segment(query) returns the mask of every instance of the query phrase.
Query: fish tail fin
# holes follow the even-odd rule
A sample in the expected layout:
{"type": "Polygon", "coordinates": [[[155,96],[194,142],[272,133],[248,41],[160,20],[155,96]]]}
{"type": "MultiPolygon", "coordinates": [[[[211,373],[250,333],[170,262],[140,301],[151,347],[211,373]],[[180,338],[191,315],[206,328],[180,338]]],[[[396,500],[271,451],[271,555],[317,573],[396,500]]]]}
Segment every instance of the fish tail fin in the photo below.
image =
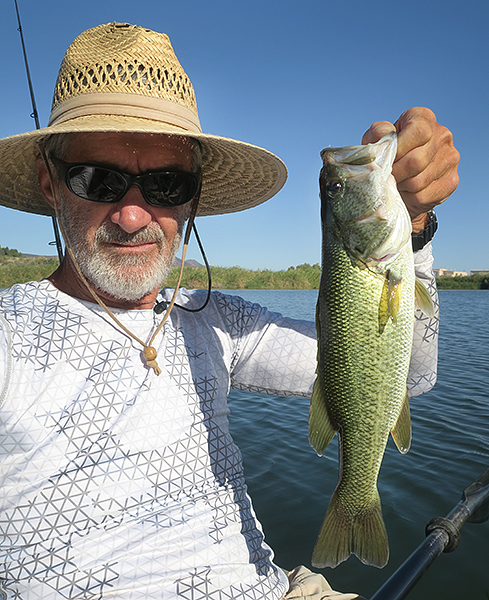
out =
{"type": "Polygon", "coordinates": [[[312,558],[312,566],[317,567],[335,567],[348,558],[351,554],[355,554],[363,563],[381,568],[387,564],[389,556],[389,550],[387,534],[381,511],[380,497],[377,490],[372,504],[359,515],[350,515],[346,513],[336,491],[332,497],[315,546],[312,558]]]}

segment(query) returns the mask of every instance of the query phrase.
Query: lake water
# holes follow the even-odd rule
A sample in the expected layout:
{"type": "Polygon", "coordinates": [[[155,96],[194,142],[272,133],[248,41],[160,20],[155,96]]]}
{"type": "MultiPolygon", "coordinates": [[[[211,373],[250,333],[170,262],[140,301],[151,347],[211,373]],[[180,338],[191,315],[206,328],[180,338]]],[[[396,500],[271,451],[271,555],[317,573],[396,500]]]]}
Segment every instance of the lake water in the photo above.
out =
{"type": "MultiPolygon", "coordinates": [[[[334,569],[324,569],[324,574],[334,589],[360,593],[368,599],[424,539],[425,526],[433,517],[446,515],[459,501],[462,491],[489,467],[489,291],[440,291],[441,322],[440,326],[438,382],[433,390],[411,401],[413,440],[409,454],[401,455],[390,439],[379,478],[379,486],[391,553],[388,565],[382,569],[365,566],[354,556],[334,569]]],[[[314,543],[337,479],[337,445],[335,439],[321,459],[317,457],[307,441],[308,400],[288,399],[231,391],[230,398],[232,435],[242,451],[249,490],[258,516],[263,525],[267,542],[274,549],[277,564],[288,569],[300,564],[309,566],[314,543]]],[[[408,596],[414,600],[489,600],[489,523],[463,525],[460,547],[455,552],[439,556],[408,596]]],[[[242,290],[231,292],[291,317],[314,319],[317,291],[267,291],[242,290]]]]}

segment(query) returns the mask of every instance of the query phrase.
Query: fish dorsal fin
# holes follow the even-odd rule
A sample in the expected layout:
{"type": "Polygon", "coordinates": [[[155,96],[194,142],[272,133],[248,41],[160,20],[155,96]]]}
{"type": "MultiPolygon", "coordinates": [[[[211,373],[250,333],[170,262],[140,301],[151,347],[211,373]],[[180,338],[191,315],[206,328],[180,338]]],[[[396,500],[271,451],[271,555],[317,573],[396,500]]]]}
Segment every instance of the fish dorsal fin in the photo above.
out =
{"type": "Polygon", "coordinates": [[[417,278],[415,280],[415,291],[416,305],[426,316],[431,317],[435,317],[435,309],[430,295],[427,289],[423,283],[417,278]]]}
{"type": "Polygon", "coordinates": [[[403,454],[408,453],[411,443],[411,439],[412,435],[409,403],[407,389],[406,390],[405,397],[396,423],[392,429],[391,434],[396,445],[399,451],[403,454]]]}
{"type": "MultiPolygon", "coordinates": [[[[325,404],[326,392],[320,370],[320,351],[318,346],[318,350],[317,357],[318,365],[316,370],[317,376],[314,384],[310,403],[309,420],[309,442],[320,457],[333,438],[337,430],[332,424],[325,404]]],[[[321,341],[321,320],[319,316],[320,304],[318,303],[316,307],[316,321],[317,339],[321,341]]]]}
{"type": "Polygon", "coordinates": [[[309,442],[320,457],[333,438],[337,431],[332,424],[326,408],[324,392],[319,375],[314,384],[310,405],[309,420],[309,442]]]}

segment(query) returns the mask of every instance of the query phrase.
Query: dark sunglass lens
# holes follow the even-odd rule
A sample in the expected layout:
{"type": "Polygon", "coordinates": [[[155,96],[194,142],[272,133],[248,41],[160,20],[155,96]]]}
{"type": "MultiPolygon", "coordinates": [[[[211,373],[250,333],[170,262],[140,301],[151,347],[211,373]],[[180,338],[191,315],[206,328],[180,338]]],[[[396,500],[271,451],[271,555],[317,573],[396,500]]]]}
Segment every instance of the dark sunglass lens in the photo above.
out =
{"type": "Polygon", "coordinates": [[[182,173],[153,173],[146,178],[143,185],[145,196],[149,203],[162,206],[178,206],[187,203],[194,197],[197,190],[197,184],[195,179],[190,174],[182,173]]]}
{"type": "Polygon", "coordinates": [[[68,187],[74,194],[84,199],[96,202],[113,202],[124,194],[126,187],[125,179],[118,173],[111,170],[98,167],[84,165],[80,165],[71,168],[68,172],[68,187]]]}

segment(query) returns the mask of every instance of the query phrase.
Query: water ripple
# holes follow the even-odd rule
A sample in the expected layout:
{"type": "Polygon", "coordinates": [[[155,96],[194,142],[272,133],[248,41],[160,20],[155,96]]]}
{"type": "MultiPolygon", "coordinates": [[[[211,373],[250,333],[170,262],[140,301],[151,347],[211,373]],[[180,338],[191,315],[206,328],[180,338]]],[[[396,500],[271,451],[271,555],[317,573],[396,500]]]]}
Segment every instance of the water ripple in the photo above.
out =
{"type": "MultiPolygon", "coordinates": [[[[424,538],[424,527],[432,517],[446,515],[458,501],[464,488],[489,467],[489,291],[440,291],[441,316],[438,382],[432,391],[411,401],[413,444],[408,455],[400,455],[392,442],[388,444],[379,480],[384,515],[390,539],[391,557],[388,566],[381,570],[370,568],[352,558],[335,569],[324,572],[334,589],[359,592],[369,597],[424,538]]],[[[287,569],[303,563],[309,566],[313,546],[338,474],[336,441],[332,442],[323,457],[318,458],[307,442],[308,402],[302,399],[286,399],[232,391],[230,397],[232,435],[242,450],[247,481],[257,514],[263,525],[267,540],[275,551],[277,563],[287,569]]],[[[489,523],[463,526],[461,546],[455,552],[438,558],[413,591],[412,596],[418,600],[477,598],[484,600],[489,596],[489,523]]],[[[292,317],[313,319],[317,292],[283,292],[247,290],[241,295],[292,317]]]]}

